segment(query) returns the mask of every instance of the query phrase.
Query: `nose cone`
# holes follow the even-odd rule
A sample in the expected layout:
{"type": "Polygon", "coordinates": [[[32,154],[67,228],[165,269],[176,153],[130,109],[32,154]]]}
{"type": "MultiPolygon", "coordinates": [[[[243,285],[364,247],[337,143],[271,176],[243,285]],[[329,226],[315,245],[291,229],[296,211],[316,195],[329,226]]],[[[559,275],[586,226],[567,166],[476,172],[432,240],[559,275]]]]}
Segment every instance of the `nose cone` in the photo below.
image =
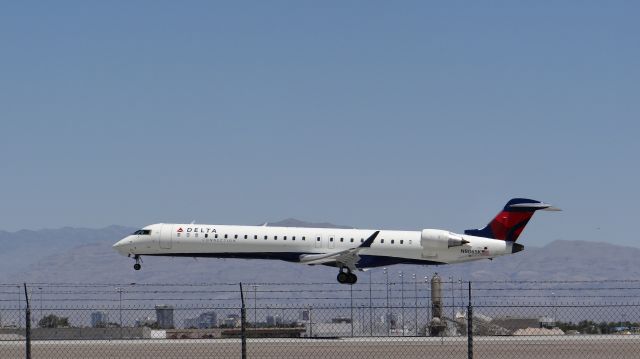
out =
{"type": "Polygon", "coordinates": [[[121,254],[126,256],[130,254],[130,244],[131,242],[129,237],[125,237],[113,245],[113,248],[121,254]]]}

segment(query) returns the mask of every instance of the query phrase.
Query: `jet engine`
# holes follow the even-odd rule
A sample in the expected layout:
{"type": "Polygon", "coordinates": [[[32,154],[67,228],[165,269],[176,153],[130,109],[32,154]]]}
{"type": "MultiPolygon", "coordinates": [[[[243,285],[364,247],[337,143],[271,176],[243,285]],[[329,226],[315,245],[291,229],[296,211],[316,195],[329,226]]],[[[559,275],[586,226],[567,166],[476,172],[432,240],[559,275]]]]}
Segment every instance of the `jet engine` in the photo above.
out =
{"type": "Polygon", "coordinates": [[[445,249],[458,246],[461,246],[469,242],[464,239],[460,235],[447,231],[443,230],[431,229],[423,229],[421,233],[421,246],[425,249],[445,249]]]}

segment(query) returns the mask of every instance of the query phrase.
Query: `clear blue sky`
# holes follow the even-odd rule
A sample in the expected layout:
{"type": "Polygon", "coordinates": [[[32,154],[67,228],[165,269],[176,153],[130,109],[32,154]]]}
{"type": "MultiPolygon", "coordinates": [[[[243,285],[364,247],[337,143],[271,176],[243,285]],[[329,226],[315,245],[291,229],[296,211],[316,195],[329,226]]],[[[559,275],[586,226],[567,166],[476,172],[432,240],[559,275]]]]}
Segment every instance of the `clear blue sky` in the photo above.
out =
{"type": "Polygon", "coordinates": [[[417,229],[432,227],[458,231],[484,225],[510,197],[525,196],[562,206],[564,213],[538,213],[522,237],[525,244],[541,245],[555,239],[584,239],[639,246],[637,231],[640,197],[639,135],[640,91],[640,7],[637,2],[569,1],[440,2],[310,1],[183,1],[24,1],[0,3],[0,155],[1,173],[0,230],[51,228],[65,226],[100,227],[112,224],[140,226],[158,221],[251,224],[291,217],[371,228],[417,229]]]}

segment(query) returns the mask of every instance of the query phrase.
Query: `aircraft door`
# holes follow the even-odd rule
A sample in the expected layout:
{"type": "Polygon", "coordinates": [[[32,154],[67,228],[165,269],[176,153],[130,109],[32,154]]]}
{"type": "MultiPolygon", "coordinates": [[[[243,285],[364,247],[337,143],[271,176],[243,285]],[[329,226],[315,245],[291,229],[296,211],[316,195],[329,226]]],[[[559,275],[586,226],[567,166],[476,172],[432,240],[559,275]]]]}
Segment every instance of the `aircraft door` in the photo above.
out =
{"type": "Polygon", "coordinates": [[[316,234],[313,239],[314,239],[314,247],[317,248],[322,248],[322,235],[318,234],[316,234]]]}
{"type": "Polygon", "coordinates": [[[159,241],[161,250],[162,249],[171,249],[172,247],[173,226],[171,225],[164,224],[161,226],[160,235],[160,239],[159,241]]]}

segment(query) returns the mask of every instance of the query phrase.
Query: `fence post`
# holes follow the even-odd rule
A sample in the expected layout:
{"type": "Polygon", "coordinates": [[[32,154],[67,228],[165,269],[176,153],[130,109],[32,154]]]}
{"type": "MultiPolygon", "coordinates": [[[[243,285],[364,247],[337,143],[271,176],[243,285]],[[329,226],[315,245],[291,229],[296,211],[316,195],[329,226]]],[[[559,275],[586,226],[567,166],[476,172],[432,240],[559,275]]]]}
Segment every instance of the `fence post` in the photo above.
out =
{"type": "Polygon", "coordinates": [[[246,310],[243,291],[243,287],[241,282],[240,281],[241,306],[241,357],[242,359],[246,359],[246,323],[246,310]]]}
{"type": "Polygon", "coordinates": [[[471,299],[471,280],[468,283],[468,296],[467,319],[467,323],[468,345],[468,359],[473,359],[473,309],[471,299]]]}
{"type": "Polygon", "coordinates": [[[26,339],[25,341],[26,359],[31,359],[31,312],[28,293],[27,290],[26,283],[24,283],[24,290],[26,301],[25,317],[26,321],[25,330],[25,335],[26,339]]]}

